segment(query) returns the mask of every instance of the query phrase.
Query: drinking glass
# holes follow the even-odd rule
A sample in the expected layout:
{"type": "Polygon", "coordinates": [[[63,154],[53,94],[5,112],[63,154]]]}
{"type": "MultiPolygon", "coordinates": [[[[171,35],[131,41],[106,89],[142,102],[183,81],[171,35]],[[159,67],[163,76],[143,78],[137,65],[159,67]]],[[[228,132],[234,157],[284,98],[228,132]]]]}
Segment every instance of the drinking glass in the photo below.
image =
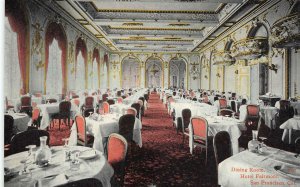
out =
{"type": "Polygon", "coordinates": [[[64,152],[64,159],[65,161],[69,161],[71,158],[71,153],[69,149],[69,143],[68,145],[69,141],[69,138],[64,138],[62,139],[64,143],[64,148],[63,146],[64,152]]]}

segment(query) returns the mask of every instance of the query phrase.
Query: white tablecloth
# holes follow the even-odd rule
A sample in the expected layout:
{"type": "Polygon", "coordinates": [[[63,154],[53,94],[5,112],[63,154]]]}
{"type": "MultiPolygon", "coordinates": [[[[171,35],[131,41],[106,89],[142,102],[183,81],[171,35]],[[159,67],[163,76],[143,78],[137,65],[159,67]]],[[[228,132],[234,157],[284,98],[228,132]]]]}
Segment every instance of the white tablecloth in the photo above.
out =
{"type": "MultiPolygon", "coordinates": [[[[59,103],[54,103],[50,104],[45,104],[37,105],[38,109],[39,107],[41,111],[40,114],[40,116],[42,116],[40,128],[42,129],[46,129],[49,125],[52,119],[51,120],[51,115],[56,114],[54,113],[59,113],[59,103]]],[[[74,119],[77,114],[80,114],[80,110],[75,104],[71,102],[71,118],[74,119]]]]}
{"type": "Polygon", "coordinates": [[[250,152],[247,150],[240,153],[232,156],[222,162],[218,166],[218,184],[224,187],[268,187],[281,186],[279,187],[288,186],[300,186],[300,180],[296,180],[292,178],[283,175],[278,172],[274,169],[274,166],[289,166],[300,169],[300,159],[295,157],[293,153],[288,152],[268,147],[265,153],[262,155],[250,152]]]}
{"type": "MultiPolygon", "coordinates": [[[[238,139],[241,135],[241,130],[245,130],[246,126],[245,128],[244,122],[241,121],[233,118],[224,117],[220,116],[214,116],[212,117],[208,116],[204,118],[207,120],[209,128],[208,131],[208,136],[215,136],[218,132],[223,131],[227,131],[229,134],[231,138],[232,148],[233,154],[237,154],[239,152],[239,148],[238,139]]],[[[191,123],[189,126],[189,144],[191,155],[193,152],[193,147],[194,149],[192,134],[191,123]]]]}
{"type": "Polygon", "coordinates": [[[288,137],[289,135],[289,144],[292,143],[291,140],[292,130],[300,130],[300,115],[299,117],[295,117],[290,119],[283,123],[280,127],[281,129],[285,129],[284,130],[282,137],[282,140],[283,142],[287,135],[288,137]]]}
{"type": "Polygon", "coordinates": [[[175,118],[182,117],[182,110],[186,108],[190,109],[192,114],[192,116],[206,116],[208,113],[208,115],[217,116],[218,109],[216,107],[209,105],[205,103],[200,103],[196,102],[196,103],[190,101],[182,100],[187,102],[181,102],[179,99],[178,101],[171,103],[171,105],[170,112],[175,111],[175,118]]]}
{"type": "Polygon", "coordinates": [[[260,113],[261,117],[265,120],[265,124],[271,129],[275,129],[276,128],[275,121],[275,114],[279,111],[278,108],[274,107],[270,107],[271,106],[267,107],[261,107],[260,109],[260,113]]]}
{"type": "Polygon", "coordinates": [[[31,125],[31,118],[25,113],[10,113],[7,115],[11,115],[14,119],[14,124],[13,133],[16,134],[20,132],[26,131],[28,129],[28,125],[31,125]]]}
{"type": "MultiPolygon", "coordinates": [[[[121,115],[117,116],[115,115],[117,114],[107,114],[103,116],[103,121],[96,121],[87,117],[86,119],[87,131],[89,134],[93,135],[95,139],[94,140],[93,148],[97,150],[104,151],[103,144],[103,138],[107,138],[110,134],[119,132],[119,126],[118,122],[121,115]]],[[[140,120],[136,118],[135,121],[133,135],[133,141],[137,143],[141,148],[142,146],[142,138],[141,133],[142,125],[140,120]]],[[[77,133],[75,121],[71,129],[71,134],[69,140],[69,144],[72,145],[76,145],[77,143],[77,133]]]]}
{"type": "MultiPolygon", "coordinates": [[[[113,169],[107,161],[105,157],[102,152],[97,151],[97,155],[95,158],[87,160],[80,159],[80,169],[74,171],[70,169],[70,161],[65,162],[64,159],[65,153],[62,146],[51,147],[52,151],[53,149],[52,159],[49,167],[40,168],[34,165],[30,165],[28,166],[34,169],[31,169],[32,177],[32,181],[30,181],[28,185],[38,183],[42,186],[50,186],[63,184],[68,181],[59,180],[54,177],[49,179],[45,179],[44,177],[60,174],[69,176],[69,181],[74,181],[86,178],[96,178],[102,182],[103,186],[107,187],[111,187],[110,180],[114,173],[113,169]]],[[[19,171],[23,169],[23,165],[20,161],[24,159],[28,155],[28,151],[5,157],[4,162],[4,167],[8,168],[14,171],[19,171]]],[[[24,182],[19,180],[23,177],[19,175],[5,183],[4,186],[10,187],[13,186],[22,186],[22,182],[24,186],[26,186],[24,182]]],[[[71,151],[75,150],[82,151],[88,150],[89,148],[81,146],[77,146],[73,147],[69,147],[71,151]]]]}

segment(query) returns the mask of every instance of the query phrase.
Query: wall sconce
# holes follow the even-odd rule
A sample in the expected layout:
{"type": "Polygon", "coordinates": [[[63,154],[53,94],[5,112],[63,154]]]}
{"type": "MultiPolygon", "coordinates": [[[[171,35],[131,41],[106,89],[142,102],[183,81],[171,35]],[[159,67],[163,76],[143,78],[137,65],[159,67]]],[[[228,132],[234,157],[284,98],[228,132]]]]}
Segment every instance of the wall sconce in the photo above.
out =
{"type": "Polygon", "coordinates": [[[233,73],[238,74],[238,70],[234,70],[236,71],[233,73]]]}
{"type": "Polygon", "coordinates": [[[216,75],[219,79],[221,76],[218,72],[216,75]]]}
{"type": "Polygon", "coordinates": [[[208,79],[208,76],[206,75],[203,77],[206,79],[208,79]]]}
{"type": "Polygon", "coordinates": [[[276,64],[272,64],[268,66],[269,70],[271,70],[275,72],[276,74],[278,69],[277,63],[276,65],[274,65],[276,64]]]}
{"type": "Polygon", "coordinates": [[[192,66],[190,70],[190,72],[192,76],[193,80],[195,80],[200,77],[200,71],[198,67],[196,67],[200,64],[195,62],[190,64],[192,65],[190,66],[192,66]]]}

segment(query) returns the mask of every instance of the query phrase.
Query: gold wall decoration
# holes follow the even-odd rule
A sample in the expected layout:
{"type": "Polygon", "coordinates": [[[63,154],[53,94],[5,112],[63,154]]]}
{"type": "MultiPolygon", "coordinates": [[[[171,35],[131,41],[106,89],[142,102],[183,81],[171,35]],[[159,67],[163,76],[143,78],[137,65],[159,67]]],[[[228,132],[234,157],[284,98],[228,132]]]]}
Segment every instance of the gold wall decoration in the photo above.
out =
{"type": "Polygon", "coordinates": [[[69,44],[68,57],[68,61],[71,65],[74,61],[74,56],[75,58],[74,53],[74,45],[73,41],[70,41],[69,44]]]}
{"type": "Polygon", "coordinates": [[[40,68],[44,68],[45,67],[45,63],[44,63],[41,61],[37,62],[39,63],[35,63],[35,65],[37,72],[40,68]]]}
{"type": "Polygon", "coordinates": [[[126,22],[121,25],[125,26],[141,26],[145,25],[141,22],[126,22]]]}
{"type": "Polygon", "coordinates": [[[175,27],[179,27],[190,26],[190,24],[188,23],[183,23],[179,22],[177,23],[170,23],[169,26],[175,27]]]}

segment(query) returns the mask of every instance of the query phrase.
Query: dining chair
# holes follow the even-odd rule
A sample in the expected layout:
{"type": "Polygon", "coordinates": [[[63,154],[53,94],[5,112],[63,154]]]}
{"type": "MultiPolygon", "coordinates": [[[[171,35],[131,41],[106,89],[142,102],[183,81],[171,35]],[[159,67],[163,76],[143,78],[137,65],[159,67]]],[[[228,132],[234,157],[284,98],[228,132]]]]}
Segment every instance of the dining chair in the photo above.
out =
{"type": "Polygon", "coordinates": [[[149,95],[148,94],[144,94],[144,97],[147,102],[148,102],[149,98],[149,95]]]}
{"type": "Polygon", "coordinates": [[[130,114],[136,117],[137,113],[136,109],[132,107],[129,107],[127,110],[127,114],[130,114]]]}
{"type": "Polygon", "coordinates": [[[84,114],[86,110],[94,109],[94,97],[90,96],[86,96],[88,97],[85,97],[85,103],[83,104],[81,108],[81,112],[84,114]]]}
{"type": "Polygon", "coordinates": [[[189,132],[188,128],[190,123],[191,117],[191,110],[187,108],[185,109],[183,109],[182,112],[182,131],[183,135],[182,139],[182,143],[183,147],[184,145],[185,136],[189,136],[189,132]]]}
{"type": "Polygon", "coordinates": [[[107,103],[109,103],[109,105],[111,105],[115,104],[115,103],[114,99],[109,99],[108,98],[107,103]]]}
{"type": "Polygon", "coordinates": [[[119,182],[119,185],[115,184],[113,185],[116,186],[123,186],[124,182],[125,170],[126,159],[128,146],[127,140],[121,135],[116,133],[111,133],[108,139],[107,152],[107,158],[108,162],[113,168],[115,172],[114,175],[114,179],[119,182]]]}
{"type": "Polygon", "coordinates": [[[134,103],[130,106],[136,109],[137,113],[136,117],[139,119],[140,119],[140,115],[141,107],[140,103],[134,103]]]}
{"type": "Polygon", "coordinates": [[[108,99],[108,94],[106,93],[102,95],[102,99],[103,101],[107,101],[108,99]]]}
{"type": "Polygon", "coordinates": [[[87,130],[85,118],[81,115],[77,115],[75,118],[75,122],[77,131],[77,145],[87,146],[88,147],[92,147],[94,141],[94,137],[91,135],[87,133],[87,130]]]}
{"type": "Polygon", "coordinates": [[[34,107],[32,111],[32,122],[31,126],[38,128],[40,127],[40,119],[41,121],[40,113],[40,109],[38,107],[34,107]]]}
{"type": "Polygon", "coordinates": [[[78,108],[80,104],[80,100],[78,99],[74,99],[72,100],[74,104],[75,104],[78,108]]]}
{"type": "Polygon", "coordinates": [[[101,182],[101,181],[97,180],[99,179],[93,178],[84,178],[86,179],[82,179],[69,182],[65,184],[59,185],[56,187],[86,187],[84,186],[93,187],[101,187],[103,186],[101,182]]]}
{"type": "Polygon", "coordinates": [[[134,116],[131,114],[126,114],[122,116],[119,119],[119,134],[120,134],[128,141],[126,142],[131,142],[133,137],[133,132],[135,120],[135,116],[134,116]]]}
{"type": "Polygon", "coordinates": [[[220,116],[225,116],[232,117],[232,116],[234,112],[233,110],[227,109],[221,109],[219,113],[220,116]]]}
{"type": "Polygon", "coordinates": [[[105,103],[104,101],[102,105],[103,109],[103,113],[106,114],[110,112],[110,107],[109,103],[105,101],[105,103]]]}
{"type": "Polygon", "coordinates": [[[39,130],[35,129],[33,130],[29,130],[21,132],[12,137],[11,142],[9,148],[9,153],[12,154],[18,153],[21,152],[26,151],[26,146],[31,145],[41,146],[40,145],[40,137],[45,136],[47,136],[47,140],[46,144],[49,145],[50,137],[48,132],[44,130],[39,130]]]}
{"type": "Polygon", "coordinates": [[[62,101],[59,105],[59,113],[57,113],[53,115],[52,114],[52,119],[58,119],[59,121],[59,129],[60,131],[61,121],[63,119],[67,119],[66,124],[70,129],[70,125],[71,109],[71,102],[69,101],[62,101]]]}
{"type": "Polygon", "coordinates": [[[279,101],[280,107],[280,108],[277,114],[275,114],[275,118],[276,128],[279,128],[281,124],[282,124],[294,116],[294,111],[290,104],[290,101],[286,100],[281,100],[279,101]]]}
{"type": "Polygon", "coordinates": [[[197,116],[191,118],[191,127],[192,137],[194,145],[198,146],[202,149],[205,149],[206,153],[205,164],[207,165],[208,146],[208,123],[206,119],[201,117],[197,117],[197,116]]]}
{"type": "Polygon", "coordinates": [[[21,97],[21,101],[20,112],[22,113],[26,113],[30,116],[32,116],[32,110],[31,101],[31,97],[29,96],[23,96],[21,97]]]}
{"type": "Polygon", "coordinates": [[[123,102],[123,98],[121,96],[119,97],[118,97],[117,101],[118,103],[122,103],[123,102]]]}
{"type": "Polygon", "coordinates": [[[5,114],[4,117],[4,145],[9,144],[13,135],[14,123],[14,118],[10,115],[5,114]]]}
{"type": "Polygon", "coordinates": [[[51,98],[49,99],[48,100],[47,98],[46,103],[51,103],[49,104],[53,103],[57,103],[57,99],[51,98]]]}
{"type": "Polygon", "coordinates": [[[219,98],[219,109],[221,110],[222,109],[226,109],[227,107],[227,100],[224,98],[219,98]]]}
{"type": "Polygon", "coordinates": [[[144,117],[144,101],[140,99],[137,101],[140,105],[141,107],[140,114],[141,119],[143,115],[144,117]]]}
{"type": "Polygon", "coordinates": [[[215,158],[217,169],[218,171],[218,164],[220,163],[227,158],[230,158],[228,157],[232,156],[232,145],[229,133],[226,131],[220,131],[214,136],[213,141],[213,145],[215,158]]]}
{"type": "Polygon", "coordinates": [[[12,105],[7,98],[6,96],[5,98],[5,107],[6,111],[11,110],[9,109],[14,109],[13,103],[12,105]]]}
{"type": "Polygon", "coordinates": [[[124,98],[122,99],[125,99],[129,96],[127,94],[120,97],[124,98]]]}

